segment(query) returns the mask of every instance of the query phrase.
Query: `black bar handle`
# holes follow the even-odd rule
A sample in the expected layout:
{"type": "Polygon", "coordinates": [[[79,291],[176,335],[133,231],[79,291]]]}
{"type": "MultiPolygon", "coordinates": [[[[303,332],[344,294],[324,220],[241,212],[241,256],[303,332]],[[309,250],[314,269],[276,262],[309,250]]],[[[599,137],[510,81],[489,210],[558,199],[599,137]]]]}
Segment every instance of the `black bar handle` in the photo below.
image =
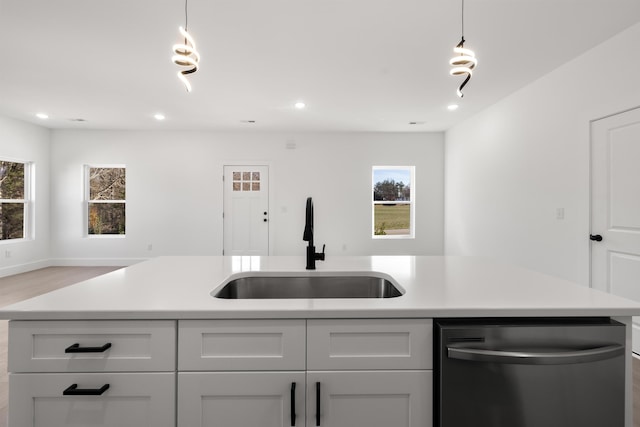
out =
{"type": "Polygon", "coordinates": [[[295,397],[296,383],[292,381],[291,386],[291,407],[290,412],[291,422],[291,426],[295,426],[296,418],[295,405],[296,407],[295,401],[295,397]]]}
{"type": "Polygon", "coordinates": [[[68,396],[88,395],[97,396],[102,395],[105,391],[109,389],[110,385],[106,384],[98,389],[78,389],[77,384],[73,384],[63,391],[63,395],[68,396]]]}
{"type": "Polygon", "coordinates": [[[594,235],[590,234],[590,240],[593,241],[598,241],[598,242],[603,240],[602,236],[598,234],[596,235],[594,235]]]}
{"type": "Polygon", "coordinates": [[[320,395],[321,391],[321,387],[320,382],[316,382],[316,426],[320,426],[320,413],[321,399],[320,395]]]}
{"type": "Polygon", "coordinates": [[[65,349],[65,353],[101,353],[105,351],[110,348],[111,348],[112,344],[111,343],[107,343],[100,347],[80,347],[80,343],[75,343],[65,349]]]}

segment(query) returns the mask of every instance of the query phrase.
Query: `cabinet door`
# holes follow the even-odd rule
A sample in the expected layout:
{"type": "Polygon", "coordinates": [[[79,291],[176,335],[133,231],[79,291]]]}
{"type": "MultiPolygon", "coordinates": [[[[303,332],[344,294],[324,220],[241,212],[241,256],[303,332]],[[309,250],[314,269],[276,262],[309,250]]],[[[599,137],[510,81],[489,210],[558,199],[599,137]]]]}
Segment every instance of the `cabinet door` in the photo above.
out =
{"type": "Polygon", "coordinates": [[[9,398],[9,427],[165,427],[175,427],[175,373],[112,373],[78,374],[71,374],[10,374],[9,383],[11,392],[9,398]],[[107,384],[110,386],[100,395],[63,395],[64,390],[74,384],[78,385],[75,391],[84,392],[89,389],[98,390],[107,384]]]}
{"type": "Polygon", "coordinates": [[[264,427],[305,426],[305,372],[189,372],[178,374],[178,427],[264,427]]]}
{"type": "Polygon", "coordinates": [[[432,425],[432,371],[345,371],[341,372],[307,372],[307,426],[340,427],[388,427],[395,426],[418,427],[427,427],[432,425]]]}

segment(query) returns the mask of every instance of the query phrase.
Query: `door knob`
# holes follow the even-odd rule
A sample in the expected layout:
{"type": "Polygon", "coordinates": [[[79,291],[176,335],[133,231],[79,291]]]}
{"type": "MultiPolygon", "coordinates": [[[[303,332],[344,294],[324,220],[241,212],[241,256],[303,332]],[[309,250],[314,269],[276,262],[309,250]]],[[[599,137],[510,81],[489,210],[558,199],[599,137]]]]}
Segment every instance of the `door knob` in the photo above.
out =
{"type": "Polygon", "coordinates": [[[590,234],[590,240],[593,241],[598,241],[598,242],[603,240],[602,236],[598,234],[596,235],[594,235],[590,234]]]}

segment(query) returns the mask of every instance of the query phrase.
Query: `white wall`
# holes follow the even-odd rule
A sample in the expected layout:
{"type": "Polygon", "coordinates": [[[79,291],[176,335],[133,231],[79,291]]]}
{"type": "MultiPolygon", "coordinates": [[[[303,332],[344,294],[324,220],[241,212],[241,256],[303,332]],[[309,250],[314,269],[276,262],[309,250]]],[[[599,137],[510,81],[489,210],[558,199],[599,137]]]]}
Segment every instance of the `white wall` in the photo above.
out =
{"type": "Polygon", "coordinates": [[[618,35],[446,132],[445,159],[445,254],[492,256],[585,284],[589,283],[589,125],[592,120],[640,105],[640,91],[634,70],[640,69],[640,56],[629,54],[629,47],[640,43],[640,23],[618,35]],[[565,220],[556,220],[556,208],[565,208],[565,220]]]}
{"type": "Polygon", "coordinates": [[[6,241],[0,242],[0,276],[19,273],[48,265],[50,253],[49,206],[49,143],[50,133],[47,129],[20,121],[0,116],[0,157],[5,160],[34,162],[35,166],[35,221],[34,238],[6,241]],[[6,257],[8,250],[11,256],[6,257]]]}
{"type": "Polygon", "coordinates": [[[438,255],[443,253],[443,167],[444,135],[440,133],[407,134],[391,133],[305,133],[301,134],[134,131],[85,131],[57,130],[52,132],[52,225],[52,252],[57,264],[122,264],[157,255],[218,255],[222,253],[222,171],[224,163],[264,163],[270,165],[270,246],[272,255],[304,255],[305,244],[302,240],[306,196],[314,197],[316,246],[326,245],[327,256],[362,254],[415,254],[438,255]],[[416,165],[416,240],[371,240],[371,169],[372,165],[416,165]],[[88,238],[84,236],[82,200],[82,170],[84,164],[125,164],[127,168],[127,238],[88,238]],[[296,149],[285,149],[287,142],[295,142],[296,149]],[[146,250],[151,243],[153,251],[146,250]]]}

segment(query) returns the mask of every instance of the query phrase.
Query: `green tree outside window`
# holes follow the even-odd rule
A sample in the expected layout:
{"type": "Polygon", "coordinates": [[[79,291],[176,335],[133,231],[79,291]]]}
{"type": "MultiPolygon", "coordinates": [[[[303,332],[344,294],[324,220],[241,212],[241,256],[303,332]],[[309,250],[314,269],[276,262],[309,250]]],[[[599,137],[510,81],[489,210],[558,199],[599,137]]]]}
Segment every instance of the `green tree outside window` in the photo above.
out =
{"type": "Polygon", "coordinates": [[[20,239],[25,237],[25,212],[26,208],[25,191],[25,163],[6,161],[0,161],[0,240],[20,239]]]}
{"type": "Polygon", "coordinates": [[[88,235],[125,235],[126,213],[126,169],[123,167],[88,167],[88,235]]]}

